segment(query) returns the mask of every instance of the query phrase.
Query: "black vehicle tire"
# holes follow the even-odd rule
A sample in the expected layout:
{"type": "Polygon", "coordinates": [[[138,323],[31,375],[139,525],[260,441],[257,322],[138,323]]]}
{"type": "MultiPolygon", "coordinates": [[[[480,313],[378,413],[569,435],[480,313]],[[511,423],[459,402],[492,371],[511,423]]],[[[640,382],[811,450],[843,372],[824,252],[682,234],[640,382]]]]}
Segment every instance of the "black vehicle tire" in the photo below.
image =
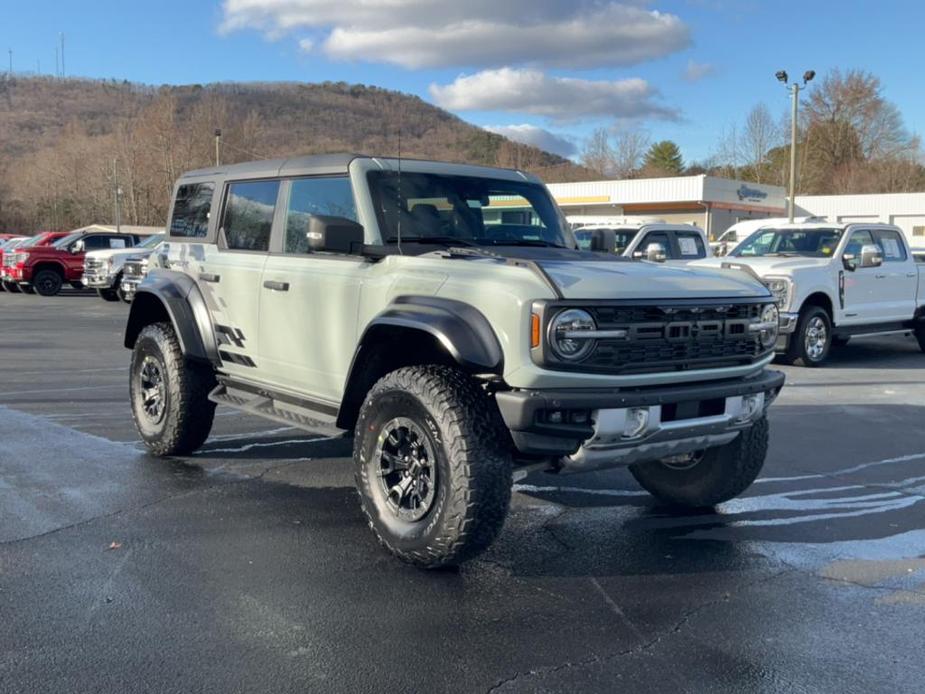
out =
{"type": "Polygon", "coordinates": [[[19,285],[20,291],[25,294],[34,295],[36,291],[33,285],[19,285]]]}
{"type": "Polygon", "coordinates": [[[207,398],[217,382],[212,367],[186,360],[173,327],[169,322],[151,324],[143,328],[139,334],[133,350],[130,371],[130,394],[133,416],[136,428],[149,451],[156,456],[185,455],[197,450],[208,437],[212,427],[216,405],[207,398]]]}
{"type": "Polygon", "coordinates": [[[763,417],[728,444],[704,451],[697,456],[693,456],[690,464],[686,465],[661,461],[630,465],[630,472],[644,489],[661,501],[670,504],[694,508],[709,507],[736,497],[752,484],[762,469],[767,454],[769,425],[766,417],[763,417]]]}
{"type": "Polygon", "coordinates": [[[831,347],[843,347],[848,345],[850,341],[851,337],[842,337],[834,336],[831,341],[831,347]]]}
{"type": "Polygon", "coordinates": [[[807,306],[801,311],[796,330],[790,337],[787,351],[783,354],[783,361],[790,364],[799,362],[808,367],[818,367],[825,362],[829,354],[832,343],[832,327],[831,320],[826,310],[818,306],[807,306]]]}
{"type": "Polygon", "coordinates": [[[97,293],[99,297],[105,301],[110,302],[116,302],[120,300],[117,291],[112,289],[97,289],[97,293]]]}
{"type": "Polygon", "coordinates": [[[32,282],[32,286],[38,294],[45,297],[49,297],[57,295],[61,290],[64,280],[61,274],[58,270],[50,269],[42,269],[37,272],[33,278],[32,282]]]}
{"type": "Polygon", "coordinates": [[[400,559],[423,568],[434,568],[461,563],[484,551],[499,534],[508,511],[512,484],[512,462],[497,410],[484,391],[462,372],[439,365],[402,368],[383,377],[368,393],[357,420],[354,451],[355,477],[363,511],[379,542],[400,559]],[[403,483],[409,485],[404,491],[397,491],[403,483]]]}
{"type": "Polygon", "coordinates": [[[20,293],[20,287],[17,283],[8,281],[4,281],[3,286],[6,291],[12,293],[20,293]]]}

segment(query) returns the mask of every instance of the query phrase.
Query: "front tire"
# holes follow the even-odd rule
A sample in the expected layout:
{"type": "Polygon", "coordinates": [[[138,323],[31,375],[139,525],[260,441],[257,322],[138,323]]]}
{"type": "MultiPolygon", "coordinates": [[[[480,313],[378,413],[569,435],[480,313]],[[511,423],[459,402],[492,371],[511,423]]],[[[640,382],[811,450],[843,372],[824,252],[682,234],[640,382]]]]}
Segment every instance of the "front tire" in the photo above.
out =
{"type": "Polygon", "coordinates": [[[43,269],[36,273],[32,282],[32,286],[38,294],[44,297],[49,297],[57,295],[61,290],[63,283],[63,277],[59,271],[51,269],[43,269]]]}
{"type": "Polygon", "coordinates": [[[766,417],[762,417],[727,445],[705,450],[698,455],[692,456],[689,465],[659,461],[631,465],[629,470],[643,488],[662,502],[687,507],[710,507],[738,496],[752,484],[762,469],[767,454],[769,425],[766,417]]]}
{"type": "Polygon", "coordinates": [[[487,395],[465,374],[447,367],[427,366],[402,368],[383,377],[368,393],[357,420],[354,452],[355,475],[363,512],[381,544],[402,560],[427,569],[459,564],[484,551],[501,531],[509,507],[512,483],[512,465],[509,449],[504,445],[499,417],[487,395]]]}
{"type": "Polygon", "coordinates": [[[788,348],[783,358],[786,363],[793,364],[799,362],[808,367],[817,367],[823,364],[828,357],[832,342],[832,324],[828,313],[822,308],[818,306],[807,306],[801,312],[795,332],[790,337],[788,348]]]}
{"type": "Polygon", "coordinates": [[[216,384],[214,371],[210,367],[189,361],[184,356],[174,329],[170,323],[163,322],[145,326],[139,334],[133,350],[130,371],[130,395],[135,425],[148,450],[156,456],[185,455],[197,450],[207,439],[212,427],[216,405],[207,397],[216,384]]]}

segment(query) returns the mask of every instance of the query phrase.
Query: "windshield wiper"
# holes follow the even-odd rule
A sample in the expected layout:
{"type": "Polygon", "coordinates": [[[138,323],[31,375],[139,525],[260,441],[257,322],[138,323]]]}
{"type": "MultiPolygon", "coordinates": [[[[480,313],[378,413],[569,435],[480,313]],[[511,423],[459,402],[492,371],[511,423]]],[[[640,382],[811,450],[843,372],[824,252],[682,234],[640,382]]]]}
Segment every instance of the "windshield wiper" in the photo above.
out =
{"type": "Polygon", "coordinates": [[[435,236],[416,236],[400,237],[394,236],[386,238],[386,243],[390,244],[399,242],[399,240],[403,243],[430,244],[440,244],[466,246],[476,246],[480,245],[471,240],[449,236],[433,235],[435,236]]]}

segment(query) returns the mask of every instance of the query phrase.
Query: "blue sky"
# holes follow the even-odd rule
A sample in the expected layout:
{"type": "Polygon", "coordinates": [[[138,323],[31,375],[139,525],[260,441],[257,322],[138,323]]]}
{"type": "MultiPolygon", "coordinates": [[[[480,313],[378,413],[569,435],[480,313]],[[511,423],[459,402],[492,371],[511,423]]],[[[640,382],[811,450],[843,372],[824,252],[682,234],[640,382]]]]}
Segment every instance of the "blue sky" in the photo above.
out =
{"type": "Polygon", "coordinates": [[[710,156],[724,129],[741,122],[752,105],[763,100],[775,115],[786,112],[789,97],[773,75],[781,67],[796,75],[812,67],[820,76],[833,68],[863,68],[882,78],[885,96],[898,106],[910,131],[925,132],[925,91],[922,86],[921,28],[925,22],[925,3],[913,1],[761,2],[746,0],[465,0],[390,0],[388,10],[336,0],[164,0],[154,3],[102,1],[72,2],[0,0],[0,50],[12,49],[14,70],[54,72],[57,34],[64,31],[67,74],[173,84],[225,81],[343,81],[365,83],[417,94],[481,126],[520,126],[510,133],[567,151],[568,146],[547,137],[547,131],[577,147],[594,127],[621,122],[645,129],[653,139],[675,139],[688,162],[710,156]]]}

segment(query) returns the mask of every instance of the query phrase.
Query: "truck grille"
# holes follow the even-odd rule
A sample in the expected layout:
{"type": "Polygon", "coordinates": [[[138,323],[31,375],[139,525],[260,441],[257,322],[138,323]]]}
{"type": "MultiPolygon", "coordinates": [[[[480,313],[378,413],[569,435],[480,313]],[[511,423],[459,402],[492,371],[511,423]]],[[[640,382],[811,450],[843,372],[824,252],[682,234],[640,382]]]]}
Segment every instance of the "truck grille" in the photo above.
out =
{"type": "Polygon", "coordinates": [[[650,373],[741,365],[750,363],[767,351],[762,347],[759,336],[748,329],[748,324],[760,318],[763,303],[714,303],[694,304],[686,303],[663,303],[648,305],[611,305],[583,307],[593,315],[599,330],[627,330],[626,338],[600,339],[587,357],[576,364],[556,364],[557,368],[613,374],[650,373]]]}

